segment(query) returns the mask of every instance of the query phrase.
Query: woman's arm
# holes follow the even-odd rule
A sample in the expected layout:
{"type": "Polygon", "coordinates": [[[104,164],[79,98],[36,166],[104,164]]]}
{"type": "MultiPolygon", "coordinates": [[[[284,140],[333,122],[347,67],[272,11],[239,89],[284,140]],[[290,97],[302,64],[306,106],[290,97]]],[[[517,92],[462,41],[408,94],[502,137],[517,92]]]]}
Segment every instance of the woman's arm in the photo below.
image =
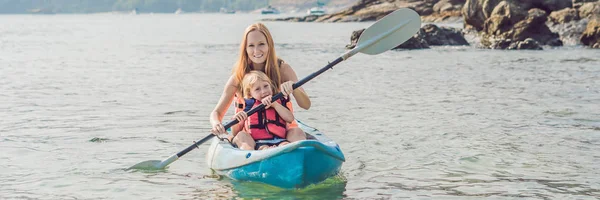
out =
{"type": "MultiPolygon", "coordinates": [[[[298,105],[302,108],[306,110],[310,109],[311,103],[311,102],[307,94],[302,87],[299,87],[293,91],[292,94],[294,97],[298,105]]],[[[282,81],[282,82],[293,81],[294,83],[298,82],[298,79],[296,74],[289,64],[285,63],[282,63],[280,70],[282,81]]]]}
{"type": "Polygon", "coordinates": [[[234,77],[235,76],[231,76],[224,87],[223,92],[216,106],[213,110],[210,115],[210,123],[213,128],[212,133],[226,134],[226,131],[222,125],[222,120],[232,102],[234,98],[234,94],[236,93],[238,88],[238,84],[234,77]]]}

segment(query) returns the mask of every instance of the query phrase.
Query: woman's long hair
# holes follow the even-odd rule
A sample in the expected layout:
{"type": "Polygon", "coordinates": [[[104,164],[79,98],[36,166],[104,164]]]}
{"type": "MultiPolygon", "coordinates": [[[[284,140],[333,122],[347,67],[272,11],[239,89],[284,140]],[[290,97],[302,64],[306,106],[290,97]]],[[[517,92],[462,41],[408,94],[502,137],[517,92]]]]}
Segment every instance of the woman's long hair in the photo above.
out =
{"type": "MultiPolygon", "coordinates": [[[[279,86],[281,83],[281,77],[279,68],[280,68],[274,47],[273,39],[269,31],[265,25],[261,23],[255,23],[246,28],[242,41],[240,45],[239,57],[233,69],[233,74],[238,83],[242,83],[241,82],[245,74],[253,70],[252,62],[249,58],[246,51],[248,34],[253,31],[258,31],[264,35],[267,41],[268,51],[266,62],[264,68],[264,72],[271,80],[274,86],[275,91],[279,91],[279,86]]],[[[241,84],[238,84],[238,92],[242,92],[241,84]]]]}

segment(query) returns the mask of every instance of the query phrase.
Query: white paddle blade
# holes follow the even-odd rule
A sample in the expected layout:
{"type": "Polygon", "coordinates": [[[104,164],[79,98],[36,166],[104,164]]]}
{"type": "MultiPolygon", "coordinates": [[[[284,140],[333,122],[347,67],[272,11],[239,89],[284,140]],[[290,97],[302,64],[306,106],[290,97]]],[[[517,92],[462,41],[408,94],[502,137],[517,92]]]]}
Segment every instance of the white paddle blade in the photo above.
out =
{"type": "Polygon", "coordinates": [[[379,20],[363,31],[356,45],[355,49],[365,54],[374,55],[387,51],[405,42],[419,31],[421,24],[420,16],[414,10],[407,8],[400,8],[379,20]]]}
{"type": "Polygon", "coordinates": [[[159,170],[163,169],[170,164],[175,161],[179,158],[177,155],[178,154],[173,154],[168,158],[164,160],[160,161],[161,160],[150,160],[139,163],[127,169],[132,169],[151,170],[159,170]]]}
{"type": "Polygon", "coordinates": [[[161,161],[159,160],[149,160],[137,164],[127,169],[128,170],[134,169],[143,170],[157,170],[165,168],[160,166],[161,161]]]}

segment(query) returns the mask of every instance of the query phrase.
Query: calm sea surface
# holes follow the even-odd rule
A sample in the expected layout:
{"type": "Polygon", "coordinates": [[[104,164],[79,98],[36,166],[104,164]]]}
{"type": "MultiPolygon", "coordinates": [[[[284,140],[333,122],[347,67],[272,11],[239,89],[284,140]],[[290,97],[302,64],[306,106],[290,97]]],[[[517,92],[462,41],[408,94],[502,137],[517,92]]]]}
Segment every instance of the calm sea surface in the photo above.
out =
{"type": "MultiPolygon", "coordinates": [[[[297,110],[296,117],[319,129],[339,143],[347,158],[341,176],[303,190],[283,190],[255,183],[239,182],[214,176],[205,161],[206,145],[189,153],[160,173],[123,170],[141,161],[163,159],[209,134],[208,116],[216,103],[238,53],[238,45],[246,26],[264,17],[259,15],[183,14],[128,15],[97,14],[93,15],[0,15],[0,199],[226,199],[239,198],[288,199],[431,199],[600,199],[600,51],[573,46],[537,51],[503,51],[478,49],[473,47],[437,47],[427,50],[391,51],[375,56],[357,55],[304,85],[312,100],[311,110],[297,110]]],[[[300,77],[307,76],[342,54],[353,30],[367,27],[371,23],[345,23],[333,24],[311,23],[265,22],[274,35],[278,55],[290,63],[300,77]]]]}

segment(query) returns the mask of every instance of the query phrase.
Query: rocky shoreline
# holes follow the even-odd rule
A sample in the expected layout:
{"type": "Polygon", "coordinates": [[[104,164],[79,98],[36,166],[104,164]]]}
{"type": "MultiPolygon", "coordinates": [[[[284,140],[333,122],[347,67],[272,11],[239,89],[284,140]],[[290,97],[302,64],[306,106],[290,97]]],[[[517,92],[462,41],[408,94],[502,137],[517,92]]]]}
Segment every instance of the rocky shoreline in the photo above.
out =
{"type": "MultiPolygon", "coordinates": [[[[276,19],[265,19],[269,21],[317,22],[357,22],[377,20],[397,9],[404,7],[414,9],[421,17],[424,25],[416,35],[398,48],[409,49],[427,48],[434,45],[469,45],[464,38],[464,32],[475,32],[480,39],[482,48],[499,49],[528,49],[541,50],[545,46],[561,46],[565,43],[564,38],[576,37],[579,41],[568,41],[572,45],[583,45],[593,48],[600,48],[600,0],[595,0],[361,0],[352,6],[339,12],[320,16],[293,17],[276,19]],[[425,23],[455,21],[464,20],[463,30],[447,27],[439,27],[425,23]]],[[[362,30],[352,32],[351,41],[355,43],[362,30]]],[[[352,47],[353,43],[347,46],[352,47]]]]}

